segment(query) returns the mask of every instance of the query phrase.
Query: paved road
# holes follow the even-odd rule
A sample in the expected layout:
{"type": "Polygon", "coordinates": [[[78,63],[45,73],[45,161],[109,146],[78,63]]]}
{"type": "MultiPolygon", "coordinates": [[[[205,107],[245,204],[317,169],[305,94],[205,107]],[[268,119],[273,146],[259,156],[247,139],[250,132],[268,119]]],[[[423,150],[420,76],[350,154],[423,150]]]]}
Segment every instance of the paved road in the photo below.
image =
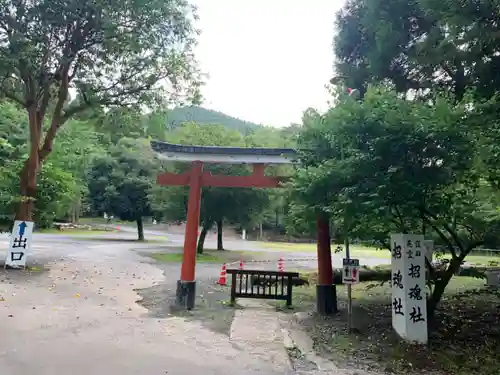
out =
{"type": "MultiPolygon", "coordinates": [[[[82,246],[95,252],[96,256],[103,253],[100,249],[106,249],[112,244],[118,246],[112,240],[128,239],[132,241],[136,238],[136,228],[127,226],[120,226],[120,232],[96,236],[92,238],[85,236],[78,237],[62,234],[46,234],[34,233],[33,238],[33,254],[44,259],[52,259],[72,253],[77,257],[82,246]],[[108,240],[107,242],[95,241],[99,239],[108,240]]],[[[285,268],[300,269],[317,269],[317,260],[310,260],[315,258],[315,252],[282,252],[275,248],[266,248],[265,244],[260,242],[246,241],[239,239],[224,239],[225,248],[235,250],[253,252],[269,252],[269,260],[274,261],[280,257],[287,259],[300,259],[296,261],[286,261],[285,268]]],[[[183,234],[171,233],[148,228],[145,233],[148,239],[158,239],[162,246],[177,247],[182,247],[184,240],[183,234]]],[[[384,259],[373,257],[360,258],[361,265],[374,266],[384,264],[390,264],[390,259],[384,259]]],[[[143,244],[135,243],[134,247],[138,250],[152,251],[161,249],[160,244],[149,243],[143,244]]],[[[332,265],[338,268],[342,266],[343,253],[336,253],[332,255],[332,265]]],[[[216,236],[210,233],[206,240],[206,248],[216,248],[216,236]]],[[[8,238],[5,234],[0,236],[0,251],[7,246],[8,238]]]]}
{"type": "MultiPolygon", "coordinates": [[[[135,302],[139,299],[136,289],[147,288],[159,283],[174,283],[178,274],[165,274],[154,264],[137,253],[153,250],[158,244],[121,243],[110,241],[113,236],[106,236],[108,241],[95,241],[89,238],[74,238],[64,235],[34,234],[34,243],[30,263],[47,265],[44,271],[29,273],[22,271],[2,271],[0,277],[0,331],[2,335],[0,342],[0,374],[5,375],[63,375],[67,374],[82,375],[151,375],[169,374],[178,375],[196,374],[219,375],[283,375],[283,369],[269,357],[248,353],[225,335],[207,329],[198,322],[172,317],[161,319],[149,317],[147,310],[135,302]]],[[[7,237],[0,238],[0,248],[6,249],[7,237]]],[[[121,237],[128,237],[128,233],[121,233],[121,237]]]]}
{"type": "MultiPolygon", "coordinates": [[[[291,252],[283,251],[279,251],[279,249],[266,247],[264,242],[247,241],[233,238],[228,239],[224,238],[224,246],[226,249],[242,251],[269,252],[269,256],[270,260],[274,260],[280,257],[287,259],[301,259],[303,260],[287,262],[286,266],[289,268],[317,269],[317,260],[305,260],[317,257],[314,252],[301,252],[295,251],[291,252]]],[[[147,233],[148,237],[155,236],[167,236],[165,243],[171,246],[182,246],[184,242],[184,235],[180,234],[168,233],[164,231],[148,228],[147,233]]],[[[361,257],[360,264],[372,267],[377,265],[390,264],[390,259],[386,259],[374,257],[361,257]]],[[[136,234],[136,230],[134,227],[122,226],[120,228],[121,232],[111,235],[118,238],[126,233],[132,239],[136,234]]],[[[343,253],[334,253],[332,256],[332,263],[334,267],[340,268],[342,265],[343,253]]],[[[215,234],[210,233],[207,237],[205,243],[207,248],[216,248],[217,244],[215,234]]]]}
{"type": "MultiPolygon", "coordinates": [[[[183,235],[147,229],[148,238],[162,241],[141,244],[132,241],[135,237],[135,228],[123,227],[120,233],[101,235],[92,238],[85,236],[78,237],[62,234],[34,234],[32,252],[28,263],[46,267],[44,271],[29,273],[18,271],[1,272],[0,279],[0,367],[2,375],[60,375],[71,373],[77,375],[193,374],[242,375],[281,375],[285,373],[263,349],[259,355],[255,355],[238,346],[226,335],[209,330],[198,322],[174,317],[159,319],[150,317],[147,310],[135,302],[140,298],[135,290],[166,283],[174,286],[178,276],[178,266],[164,272],[147,257],[142,257],[141,253],[164,250],[164,246],[182,246],[183,235]],[[131,241],[112,241],[117,239],[130,239],[131,241]]],[[[225,242],[226,248],[250,251],[269,251],[270,258],[280,256],[280,252],[257,243],[228,238],[225,242]]],[[[291,268],[316,268],[316,261],[286,264],[291,268]]],[[[201,278],[214,271],[214,267],[198,265],[197,275],[201,278]]],[[[0,258],[7,247],[8,236],[2,235],[0,239],[0,258]]],[[[309,258],[315,254],[292,252],[294,258],[309,258]]],[[[341,255],[334,255],[334,266],[341,266],[341,255]]],[[[215,236],[207,239],[207,247],[215,247],[215,236]]],[[[381,259],[368,259],[369,264],[379,264],[381,259]]]]}

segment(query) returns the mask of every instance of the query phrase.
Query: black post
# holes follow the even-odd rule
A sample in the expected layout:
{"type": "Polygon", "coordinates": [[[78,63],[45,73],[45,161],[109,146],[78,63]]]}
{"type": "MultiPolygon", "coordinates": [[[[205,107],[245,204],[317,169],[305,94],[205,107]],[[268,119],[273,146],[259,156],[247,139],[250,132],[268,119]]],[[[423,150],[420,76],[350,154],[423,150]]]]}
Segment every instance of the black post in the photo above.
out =
{"type": "Polygon", "coordinates": [[[234,305],[236,300],[236,273],[232,273],[231,286],[231,305],[234,305]]]}
{"type": "Polygon", "coordinates": [[[177,280],[176,299],[176,304],[180,307],[187,309],[185,310],[190,310],[194,308],[195,303],[196,287],[196,281],[189,281],[177,280]]]}
{"type": "Polygon", "coordinates": [[[287,285],[287,299],[286,304],[288,308],[291,308],[292,304],[292,295],[293,283],[293,279],[292,275],[290,275],[288,276],[287,285]]]}

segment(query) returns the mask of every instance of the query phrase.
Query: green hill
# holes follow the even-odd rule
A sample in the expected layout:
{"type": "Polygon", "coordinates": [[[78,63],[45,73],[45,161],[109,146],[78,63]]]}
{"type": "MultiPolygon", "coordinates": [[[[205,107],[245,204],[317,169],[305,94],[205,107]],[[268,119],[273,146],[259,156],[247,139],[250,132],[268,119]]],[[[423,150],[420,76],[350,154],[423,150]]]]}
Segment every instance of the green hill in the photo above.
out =
{"type": "Polygon", "coordinates": [[[254,130],[262,126],[260,125],[239,119],[225,114],[218,111],[212,110],[197,106],[190,106],[188,107],[179,107],[169,111],[168,110],[166,122],[167,128],[173,129],[185,122],[195,122],[199,124],[216,124],[226,126],[226,127],[240,131],[241,133],[245,133],[250,130],[254,130]]]}

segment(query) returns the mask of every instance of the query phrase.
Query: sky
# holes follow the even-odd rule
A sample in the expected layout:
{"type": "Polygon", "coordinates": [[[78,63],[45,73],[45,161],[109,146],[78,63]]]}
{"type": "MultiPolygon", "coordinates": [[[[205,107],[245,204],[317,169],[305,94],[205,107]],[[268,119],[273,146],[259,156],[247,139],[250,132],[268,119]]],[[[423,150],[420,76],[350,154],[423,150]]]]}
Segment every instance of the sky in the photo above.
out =
{"type": "Polygon", "coordinates": [[[202,71],[209,74],[203,92],[205,100],[203,106],[252,122],[281,127],[300,121],[303,111],[309,107],[324,110],[329,96],[325,86],[333,75],[333,51],[332,47],[335,13],[343,4],[344,0],[190,0],[198,9],[199,20],[196,25],[201,31],[196,52],[202,71]]]}

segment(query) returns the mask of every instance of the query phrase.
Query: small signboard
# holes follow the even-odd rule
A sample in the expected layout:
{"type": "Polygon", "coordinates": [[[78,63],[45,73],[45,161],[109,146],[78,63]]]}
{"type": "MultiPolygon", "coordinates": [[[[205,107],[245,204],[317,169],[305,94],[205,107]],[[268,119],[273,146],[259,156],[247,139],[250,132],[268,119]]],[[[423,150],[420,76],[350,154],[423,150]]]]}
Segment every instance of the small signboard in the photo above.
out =
{"type": "Polygon", "coordinates": [[[6,257],[5,263],[5,267],[17,268],[26,267],[26,259],[31,246],[32,234],[34,226],[34,223],[30,221],[19,221],[15,220],[14,224],[6,257]]]}
{"type": "Polygon", "coordinates": [[[343,284],[350,284],[359,283],[359,259],[343,259],[343,267],[342,280],[343,284]]]}

